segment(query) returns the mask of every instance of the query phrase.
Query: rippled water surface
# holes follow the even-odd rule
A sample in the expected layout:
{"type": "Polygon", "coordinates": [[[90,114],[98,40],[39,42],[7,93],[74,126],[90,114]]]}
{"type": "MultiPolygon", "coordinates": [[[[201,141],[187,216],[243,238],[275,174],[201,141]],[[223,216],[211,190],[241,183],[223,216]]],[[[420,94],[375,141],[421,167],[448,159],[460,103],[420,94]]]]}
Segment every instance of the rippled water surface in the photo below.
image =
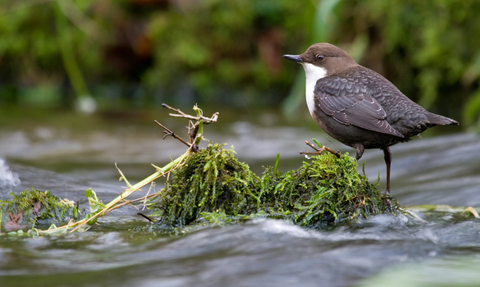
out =
{"type": "MultiPolygon", "coordinates": [[[[430,210],[426,206],[409,208],[416,216],[377,216],[359,222],[324,230],[308,230],[279,220],[254,220],[240,225],[206,228],[180,236],[169,236],[137,231],[148,223],[134,214],[138,211],[132,207],[123,208],[101,219],[99,225],[86,232],[51,238],[24,238],[0,236],[0,286],[480,286],[480,220],[462,211],[465,206],[480,206],[480,137],[474,134],[458,133],[445,136],[429,136],[392,147],[392,194],[404,205],[443,205],[430,210]]],[[[0,128],[0,197],[8,198],[8,192],[17,192],[32,187],[43,190],[51,190],[55,195],[75,200],[83,199],[85,190],[92,187],[105,202],[114,197],[123,190],[114,163],[133,181],[143,178],[154,172],[150,164],[162,165],[184,152],[184,147],[172,139],[161,141],[161,129],[150,123],[104,120],[99,123],[84,124],[88,127],[80,131],[63,124],[41,123],[26,127],[14,125],[0,128]]],[[[206,138],[233,145],[239,157],[251,165],[253,170],[261,172],[261,165],[273,165],[277,153],[281,154],[280,167],[283,171],[298,167],[304,159],[298,156],[298,151],[307,150],[303,142],[314,137],[333,148],[354,153],[350,149],[325,136],[316,129],[275,124],[275,114],[266,118],[227,123],[216,127],[207,127],[206,138]],[[257,126],[251,122],[272,123],[257,126]]],[[[381,150],[366,151],[360,163],[365,162],[366,175],[374,182],[380,172],[380,188],[384,185],[385,167],[381,150]]],[[[170,124],[180,129],[185,125],[166,120],[170,124]]]]}

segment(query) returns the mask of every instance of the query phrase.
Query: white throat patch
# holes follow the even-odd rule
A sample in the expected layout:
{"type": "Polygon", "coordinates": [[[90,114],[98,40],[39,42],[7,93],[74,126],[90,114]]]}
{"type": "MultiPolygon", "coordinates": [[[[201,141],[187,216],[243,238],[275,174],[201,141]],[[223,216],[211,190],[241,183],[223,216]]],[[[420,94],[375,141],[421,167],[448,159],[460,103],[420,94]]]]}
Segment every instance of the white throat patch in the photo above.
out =
{"type": "Polygon", "coordinates": [[[319,67],[309,63],[302,63],[302,65],[305,71],[306,79],[306,100],[309,111],[312,116],[314,109],[314,90],[316,83],[319,79],[323,78],[326,76],[327,72],[325,68],[319,67]]]}

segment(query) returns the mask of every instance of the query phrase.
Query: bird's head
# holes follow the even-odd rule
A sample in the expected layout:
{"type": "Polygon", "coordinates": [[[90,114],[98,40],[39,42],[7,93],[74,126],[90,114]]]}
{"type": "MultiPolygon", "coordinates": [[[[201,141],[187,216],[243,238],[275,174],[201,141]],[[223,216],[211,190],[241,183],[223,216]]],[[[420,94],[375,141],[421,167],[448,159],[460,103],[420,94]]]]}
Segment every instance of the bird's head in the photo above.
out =
{"type": "Polygon", "coordinates": [[[303,53],[299,55],[284,55],[283,57],[301,64],[304,67],[307,77],[312,76],[317,78],[334,75],[351,67],[358,65],[345,51],[329,43],[319,43],[312,45],[303,53]]]}

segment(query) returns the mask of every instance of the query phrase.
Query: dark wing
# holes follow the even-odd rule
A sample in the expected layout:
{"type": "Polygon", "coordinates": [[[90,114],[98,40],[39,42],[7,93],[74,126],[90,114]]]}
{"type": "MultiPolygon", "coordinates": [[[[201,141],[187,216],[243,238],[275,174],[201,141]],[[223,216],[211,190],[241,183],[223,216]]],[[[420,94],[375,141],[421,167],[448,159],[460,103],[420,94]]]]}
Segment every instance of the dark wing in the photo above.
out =
{"type": "Polygon", "coordinates": [[[352,125],[376,132],[393,135],[402,138],[405,137],[392,127],[386,120],[386,113],[380,104],[373,98],[368,90],[365,86],[346,80],[348,79],[337,77],[328,77],[317,80],[314,92],[316,101],[322,111],[344,125],[352,125]]]}

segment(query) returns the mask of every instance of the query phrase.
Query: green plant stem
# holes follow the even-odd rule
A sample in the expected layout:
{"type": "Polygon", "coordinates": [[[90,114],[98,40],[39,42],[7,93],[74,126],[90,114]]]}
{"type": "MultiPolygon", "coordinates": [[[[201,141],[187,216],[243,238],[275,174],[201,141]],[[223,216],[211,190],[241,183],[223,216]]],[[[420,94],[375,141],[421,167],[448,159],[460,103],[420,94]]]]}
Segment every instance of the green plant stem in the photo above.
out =
{"type": "MultiPolygon", "coordinates": [[[[129,187],[121,194],[107,204],[106,204],[104,208],[88,219],[84,219],[80,221],[72,223],[59,227],[51,229],[45,230],[35,230],[38,235],[55,235],[68,233],[69,229],[74,228],[69,232],[74,232],[94,218],[100,217],[106,214],[113,209],[118,203],[126,198],[136,191],[160,177],[166,174],[172,170],[177,166],[181,164],[184,159],[188,158],[191,153],[191,149],[188,149],[186,152],[165,166],[161,169],[136,184],[129,187]]],[[[126,180],[126,179],[122,174],[122,179],[126,180]]]]}
{"type": "MultiPolygon", "coordinates": [[[[158,178],[167,174],[181,165],[183,161],[189,157],[194,150],[192,150],[195,146],[199,144],[203,137],[203,126],[204,122],[209,123],[216,122],[219,113],[216,113],[210,118],[203,117],[203,112],[195,105],[193,110],[197,113],[196,124],[191,124],[195,127],[198,124],[198,129],[195,136],[186,152],[168,164],[161,168],[152,164],[156,170],[156,172],[134,185],[131,185],[121,170],[117,168],[120,174],[120,179],[125,181],[127,188],[118,196],[107,204],[105,205],[102,204],[103,208],[94,214],[92,212],[83,220],[76,222],[70,221],[67,225],[51,228],[47,230],[40,230],[32,228],[31,232],[34,232],[38,235],[59,235],[73,232],[88,223],[93,224],[93,220],[106,214],[114,209],[129,203],[129,201],[124,200],[130,195],[144,186],[152,182],[158,178]]],[[[164,106],[179,112],[181,117],[192,119],[192,116],[185,114],[179,110],[170,107],[164,104],[164,106]]],[[[99,204],[98,199],[94,195],[97,206],[99,204]]],[[[87,195],[90,201],[90,195],[87,195]]]]}

